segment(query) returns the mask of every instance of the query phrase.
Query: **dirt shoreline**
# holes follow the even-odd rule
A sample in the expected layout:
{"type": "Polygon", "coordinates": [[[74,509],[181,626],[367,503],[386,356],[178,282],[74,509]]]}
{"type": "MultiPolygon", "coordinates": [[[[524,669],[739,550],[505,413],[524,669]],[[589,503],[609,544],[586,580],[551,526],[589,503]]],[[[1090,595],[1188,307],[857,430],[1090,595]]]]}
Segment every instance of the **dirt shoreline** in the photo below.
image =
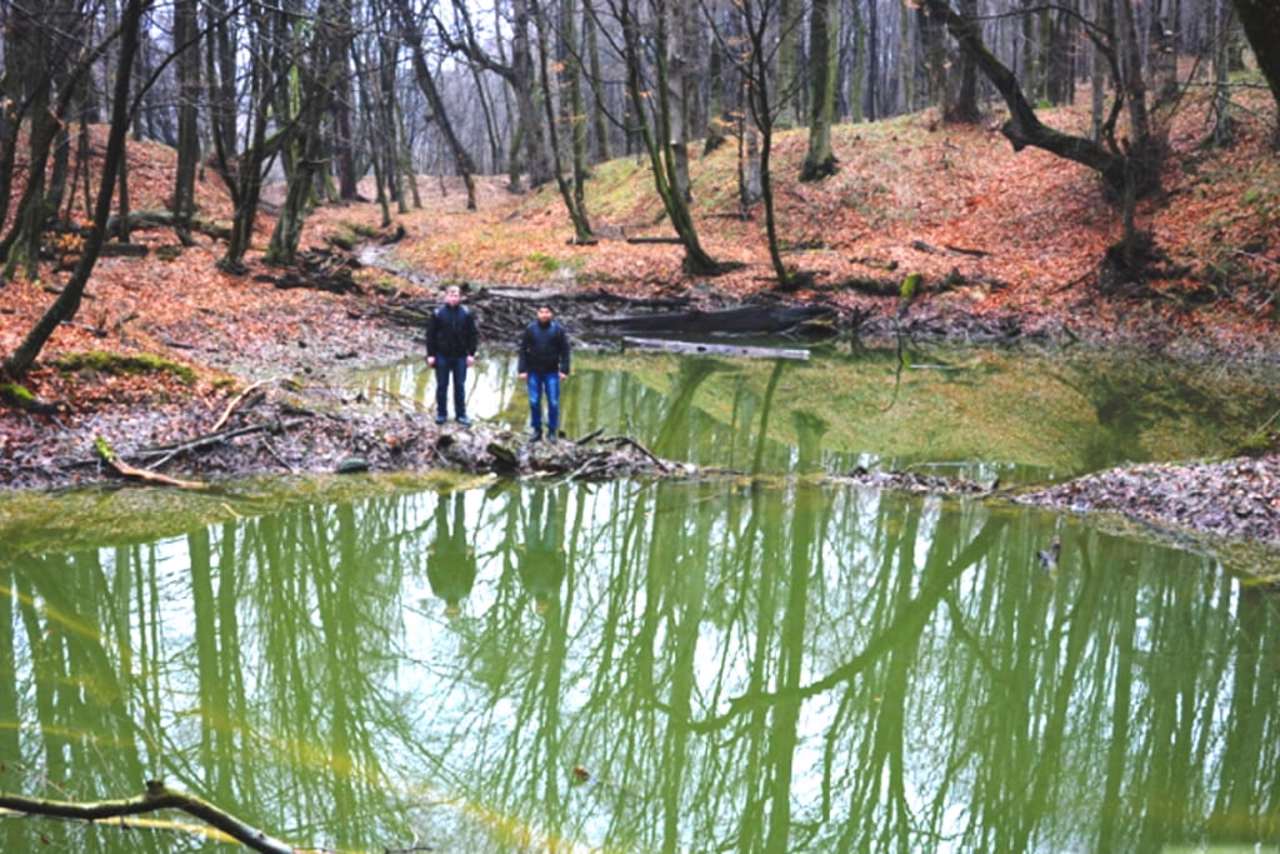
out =
{"type": "MultiPolygon", "coordinates": [[[[511,431],[486,424],[465,432],[452,424],[440,429],[427,414],[374,408],[358,391],[343,386],[338,375],[354,368],[384,364],[422,351],[420,330],[388,318],[389,308],[430,301],[420,283],[414,296],[379,294],[338,298],[342,310],[330,311],[303,336],[260,336],[254,347],[232,348],[194,329],[186,342],[188,352],[204,366],[233,374],[243,385],[272,378],[297,377],[304,385],[276,381],[238,407],[221,432],[251,429],[195,449],[173,453],[159,470],[172,477],[222,480],[260,474],[328,473],[344,468],[355,471],[423,471],[438,468],[516,475],[600,478],[626,476],[695,478],[724,474],[660,460],[614,436],[611,445],[563,443],[530,447],[511,431]]],[[[1280,456],[1274,450],[1261,458],[1112,469],[1018,496],[1017,502],[1080,512],[1110,511],[1178,529],[1280,547],[1280,456]]],[[[43,415],[0,407],[11,437],[0,450],[0,489],[62,489],[118,480],[117,474],[91,453],[95,436],[106,436],[123,459],[144,466],[166,456],[155,449],[204,435],[237,390],[231,387],[214,404],[176,389],[163,401],[144,400],[89,412],[43,415]]],[[[926,299],[897,318],[891,300],[879,299],[873,308],[836,315],[834,334],[890,339],[900,332],[915,342],[994,344],[1031,341],[1131,349],[1172,359],[1216,358],[1262,369],[1280,365],[1280,346],[1270,341],[1191,340],[1153,322],[1105,325],[1077,318],[1080,332],[1062,320],[968,313],[955,303],[926,299]]],[[[982,486],[944,481],[922,483],[899,473],[877,472],[850,476],[832,472],[832,481],[937,494],[988,495],[982,486]]],[[[592,304],[566,292],[555,303],[570,329],[591,341],[592,304]]],[[[719,308],[727,303],[709,290],[690,299],[690,307],[719,308]]],[[[517,309],[530,311],[527,299],[505,307],[509,327],[517,309]]],[[[493,309],[485,290],[475,292],[480,312],[493,309]]]]}

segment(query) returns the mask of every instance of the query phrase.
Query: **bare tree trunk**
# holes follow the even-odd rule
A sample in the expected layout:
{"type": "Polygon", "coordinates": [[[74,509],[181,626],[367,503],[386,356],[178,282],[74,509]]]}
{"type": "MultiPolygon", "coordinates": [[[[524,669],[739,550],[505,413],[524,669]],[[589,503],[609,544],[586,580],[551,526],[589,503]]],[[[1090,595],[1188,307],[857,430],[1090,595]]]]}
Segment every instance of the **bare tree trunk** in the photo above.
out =
{"type": "Polygon", "coordinates": [[[831,131],[835,98],[837,62],[836,51],[836,35],[839,31],[839,9],[836,0],[814,0],[811,14],[810,47],[811,56],[810,67],[812,94],[808,151],[800,176],[802,181],[819,180],[837,172],[837,162],[831,147],[831,131]]]}
{"type": "Polygon", "coordinates": [[[777,52],[777,92],[778,126],[784,128],[799,126],[801,120],[799,105],[800,82],[801,78],[798,68],[798,58],[805,4],[802,0],[779,0],[777,5],[778,11],[779,41],[777,52]]]}
{"type": "MultiPolygon", "coordinates": [[[[955,99],[944,107],[944,122],[973,124],[981,121],[981,112],[977,103],[977,58],[971,50],[961,47],[959,52],[960,72],[960,82],[955,99]]],[[[977,0],[960,0],[961,13],[970,18],[976,17],[978,7],[977,0]]]]}
{"type": "Polygon", "coordinates": [[[854,40],[851,63],[850,86],[848,97],[851,120],[856,123],[863,122],[865,111],[865,88],[868,66],[866,57],[867,47],[867,36],[866,27],[860,8],[861,0],[852,0],[854,40]]]}
{"type": "Polygon", "coordinates": [[[85,287],[104,243],[118,169],[123,161],[129,117],[131,70],[138,48],[141,17],[151,0],[127,0],[122,17],[122,36],[113,99],[111,125],[102,167],[101,183],[95,209],[93,226],[85,240],[80,259],[70,279],[60,295],[30,331],[4,365],[5,371],[15,379],[21,378],[30,369],[42,348],[59,324],[74,317],[79,307],[85,287]]]}
{"type": "MultiPolygon", "coordinates": [[[[1093,53],[1092,78],[1091,83],[1092,138],[1097,142],[1101,143],[1103,139],[1105,77],[1109,74],[1109,66],[1106,58],[1099,46],[1093,45],[1093,53]]],[[[1108,32],[1113,30],[1114,13],[1113,0],[1096,0],[1097,10],[1096,25],[1102,30],[1108,32]]],[[[1212,3],[1216,3],[1220,0],[1208,0],[1212,3]]]]}
{"type": "Polygon", "coordinates": [[[593,4],[594,0],[583,0],[585,49],[589,63],[591,87],[594,101],[593,122],[593,130],[596,142],[596,154],[599,161],[606,161],[610,159],[610,149],[608,132],[605,83],[602,72],[598,42],[598,24],[593,4]]]}
{"type": "Polygon", "coordinates": [[[1228,34],[1230,27],[1231,10],[1227,0],[1207,0],[1210,4],[1210,40],[1212,52],[1212,67],[1215,86],[1212,103],[1213,107],[1214,124],[1211,137],[1214,145],[1224,147],[1231,143],[1234,129],[1230,109],[1228,46],[1228,34]]]}
{"type": "MultiPolygon", "coordinates": [[[[338,178],[338,196],[341,200],[350,201],[358,198],[352,119],[354,104],[353,76],[349,71],[347,63],[354,43],[354,28],[347,28],[335,50],[334,60],[341,63],[342,70],[338,76],[333,107],[335,164],[338,178]]],[[[339,0],[340,20],[351,21],[353,12],[351,0],[339,0]]]]}
{"type": "Polygon", "coordinates": [[[668,45],[666,0],[656,0],[653,55],[655,59],[657,102],[654,106],[654,127],[652,132],[648,123],[645,90],[642,81],[642,41],[639,21],[631,0],[619,0],[617,7],[622,28],[628,91],[636,129],[649,155],[656,190],[671,222],[685,249],[684,269],[689,273],[707,275],[719,272],[721,267],[702,247],[687,202],[678,189],[675,156],[671,143],[672,138],[670,92],[667,70],[668,45]]]}
{"type": "MultiPolygon", "coordinates": [[[[1280,17],[1273,2],[1269,0],[1234,0],[1234,5],[1246,36],[1253,50],[1259,67],[1270,88],[1276,104],[1280,108],[1280,17]]],[[[1276,142],[1280,145],[1280,130],[1276,136],[1276,142]]]]}
{"type": "MultiPolygon", "coordinates": [[[[581,181],[577,179],[577,158],[575,153],[575,179],[572,184],[565,176],[558,124],[552,97],[552,79],[548,71],[549,37],[549,20],[540,3],[535,2],[534,9],[537,21],[539,66],[545,99],[544,106],[551,137],[553,172],[556,183],[574,228],[576,242],[582,243],[591,240],[591,228],[582,201],[581,181]]],[[[572,96],[565,90],[573,87],[569,80],[563,78],[559,93],[562,116],[567,116],[572,96]]],[[[562,74],[566,73],[565,65],[561,63],[562,74]]]]}
{"type": "Polygon", "coordinates": [[[340,75],[346,72],[345,54],[342,49],[352,21],[333,0],[321,0],[312,32],[309,62],[299,63],[298,70],[303,82],[303,100],[298,125],[301,147],[300,157],[290,178],[285,202],[280,211],[264,260],[268,264],[289,264],[294,262],[303,224],[314,189],[313,182],[321,165],[324,143],[322,128],[323,117],[330,107],[331,93],[340,75]]]}
{"type": "Polygon", "coordinates": [[[177,63],[178,87],[178,159],[171,208],[179,225],[175,228],[183,245],[192,245],[189,223],[195,212],[195,177],[200,154],[197,104],[199,93],[200,40],[198,36],[197,0],[174,0],[174,34],[175,48],[181,50],[177,63]]]}
{"type": "Polygon", "coordinates": [[[476,210],[476,195],[473,175],[476,171],[472,159],[461,143],[455,132],[426,61],[421,35],[414,20],[407,0],[393,0],[402,34],[411,51],[412,62],[416,80],[431,108],[434,117],[453,155],[456,167],[463,180],[467,193],[467,210],[476,210]]]}

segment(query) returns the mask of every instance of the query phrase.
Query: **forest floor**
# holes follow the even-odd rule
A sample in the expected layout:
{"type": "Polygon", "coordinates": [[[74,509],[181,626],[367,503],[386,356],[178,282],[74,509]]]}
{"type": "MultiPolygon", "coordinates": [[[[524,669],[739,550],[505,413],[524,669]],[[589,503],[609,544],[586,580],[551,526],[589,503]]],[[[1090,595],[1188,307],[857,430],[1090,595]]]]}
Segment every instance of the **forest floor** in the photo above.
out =
{"type": "MultiPolygon", "coordinates": [[[[1245,89],[1233,147],[1205,149],[1207,106],[1194,92],[1166,125],[1170,149],[1159,195],[1140,203],[1138,221],[1165,254],[1161,279],[1112,283],[1100,274],[1101,259],[1122,234],[1118,214],[1088,171],[1033,149],[1014,154],[991,120],[974,127],[943,126],[931,112],[835,129],[839,173],[817,184],[795,181],[805,146],[804,131],[783,132],[775,149],[775,182],[786,261],[814,277],[812,286],[780,296],[771,275],[759,204],[745,221],[737,216],[736,154],[732,142],[693,163],[694,216],[710,254],[742,266],[717,278],[685,276],[678,245],[628,243],[627,237],[669,235],[645,164],[629,157],[598,164],[588,185],[587,206],[601,242],[577,247],[554,186],[514,196],[499,177],[479,179],[479,211],[468,212],[458,179],[418,179],[424,208],[393,216],[406,235],[358,270],[349,253],[388,234],[373,202],[324,206],[308,220],[302,243],[325,267],[350,272],[357,289],[343,295],[290,286],[286,272],[260,262],[274,221],[268,209],[260,218],[246,276],[217,270],[222,244],[202,234],[185,250],[170,229],[146,229],[132,235],[150,254],[100,259],[77,319],[59,328],[24,383],[36,402],[0,389],[0,486],[60,486],[97,481],[113,474],[93,454],[93,437],[107,437],[125,459],[185,476],[227,476],[256,471],[331,471],[339,465],[385,469],[462,464],[511,470],[509,436],[441,429],[419,414],[375,409],[336,380],[348,368],[390,362],[422,348],[417,331],[387,320],[399,307],[430,302],[439,284],[461,282],[477,298],[495,286],[635,299],[680,300],[698,309],[780,301],[829,306],[841,331],[979,340],[1047,339],[1137,345],[1178,358],[1201,357],[1280,365],[1280,158],[1267,144],[1271,122],[1264,100],[1245,89]],[[256,430],[170,453],[224,420],[219,431],[256,430]],[[902,311],[898,284],[911,272],[924,276],[918,296],[902,311]],[[267,381],[221,418],[242,391],[258,380],[267,381]],[[157,359],[121,363],[99,354],[157,359]]],[[[1213,465],[1164,466],[1142,475],[1145,492],[1104,475],[1028,499],[1073,509],[1111,508],[1214,533],[1275,542],[1280,530],[1280,457],[1275,429],[1260,438],[1261,458],[1248,462],[1248,482],[1213,465]],[[1187,512],[1193,493],[1223,502],[1230,512],[1187,512]]],[[[0,283],[0,354],[12,351],[67,276],[53,256],[35,279],[0,283]]],[[[591,475],[655,469],[639,450],[620,445],[606,449],[517,452],[514,471],[542,468],[591,475]]],[[[163,209],[172,185],[175,153],[161,144],[130,144],[130,183],[134,210],[163,209]]],[[[230,203],[211,170],[199,182],[200,215],[218,222],[230,218],[230,203]]],[[[1044,114],[1054,125],[1080,130],[1088,120],[1085,110],[1066,108],[1044,114]]],[[[502,347],[513,330],[508,323],[485,343],[502,347]]],[[[94,129],[99,154],[106,128],[94,129]]]]}

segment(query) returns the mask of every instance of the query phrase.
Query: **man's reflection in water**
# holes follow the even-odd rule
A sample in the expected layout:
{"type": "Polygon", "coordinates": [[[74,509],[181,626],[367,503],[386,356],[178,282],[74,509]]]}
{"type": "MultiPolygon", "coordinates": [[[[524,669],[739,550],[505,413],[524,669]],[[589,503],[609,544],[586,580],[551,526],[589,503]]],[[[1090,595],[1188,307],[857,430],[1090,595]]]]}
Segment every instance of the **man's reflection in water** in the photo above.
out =
{"type": "Polygon", "coordinates": [[[427,556],[427,574],[433,593],[446,602],[445,613],[450,620],[458,617],[461,612],[460,601],[469,595],[476,577],[477,563],[474,549],[467,544],[465,525],[465,493],[457,492],[452,495],[453,524],[450,528],[447,512],[448,496],[441,496],[435,508],[435,526],[436,534],[427,556]]]}
{"type": "Polygon", "coordinates": [[[566,571],[566,556],[562,546],[562,515],[556,490],[533,489],[524,534],[524,543],[520,550],[519,577],[526,590],[534,599],[534,608],[538,614],[546,616],[550,608],[558,602],[559,593],[566,571]]]}

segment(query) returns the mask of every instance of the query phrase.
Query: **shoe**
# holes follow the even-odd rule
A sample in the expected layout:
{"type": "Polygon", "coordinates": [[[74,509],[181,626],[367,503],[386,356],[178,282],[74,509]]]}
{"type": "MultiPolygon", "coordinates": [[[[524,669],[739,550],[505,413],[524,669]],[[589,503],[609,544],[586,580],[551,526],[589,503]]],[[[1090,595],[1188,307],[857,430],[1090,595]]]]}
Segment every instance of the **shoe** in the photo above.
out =
{"type": "Polygon", "coordinates": [[[447,419],[443,416],[436,416],[435,421],[436,425],[442,425],[446,423],[447,419]]]}
{"type": "Polygon", "coordinates": [[[472,420],[465,416],[460,416],[456,418],[458,424],[464,427],[470,427],[472,424],[472,420]]]}
{"type": "Polygon", "coordinates": [[[546,439],[548,443],[555,443],[559,440],[555,432],[551,432],[547,434],[547,439],[546,439]]]}
{"type": "Polygon", "coordinates": [[[540,431],[536,431],[531,434],[530,439],[529,438],[530,443],[537,443],[542,441],[542,434],[540,431]]]}

